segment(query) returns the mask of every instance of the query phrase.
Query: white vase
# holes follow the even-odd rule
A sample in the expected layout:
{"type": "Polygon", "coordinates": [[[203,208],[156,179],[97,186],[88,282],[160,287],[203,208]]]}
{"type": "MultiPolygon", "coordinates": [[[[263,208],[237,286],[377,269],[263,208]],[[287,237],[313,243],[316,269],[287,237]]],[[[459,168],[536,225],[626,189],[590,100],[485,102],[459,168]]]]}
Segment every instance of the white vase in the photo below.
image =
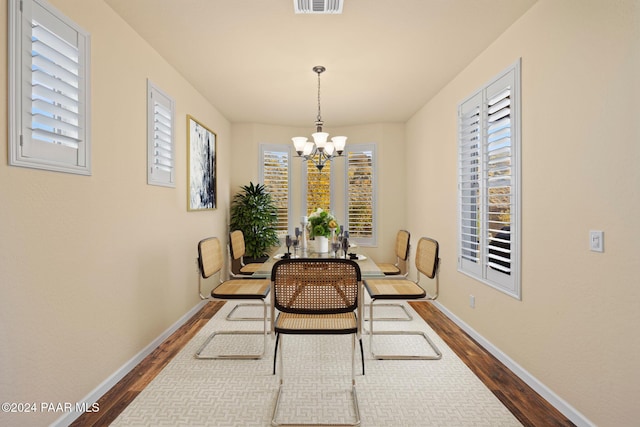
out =
{"type": "Polygon", "coordinates": [[[329,251],[329,242],[327,237],[321,236],[316,236],[314,241],[315,243],[315,251],[318,253],[328,253],[329,251]]]}

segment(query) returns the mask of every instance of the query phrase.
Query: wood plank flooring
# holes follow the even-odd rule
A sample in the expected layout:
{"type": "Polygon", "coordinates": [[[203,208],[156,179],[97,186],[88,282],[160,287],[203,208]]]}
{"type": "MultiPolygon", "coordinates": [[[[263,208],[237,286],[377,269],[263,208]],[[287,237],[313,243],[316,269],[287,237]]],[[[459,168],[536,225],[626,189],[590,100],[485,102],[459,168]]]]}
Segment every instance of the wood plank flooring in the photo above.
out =
{"type": "MultiPolygon", "coordinates": [[[[411,302],[412,306],[420,315],[461,359],[485,384],[524,426],[536,427],[547,426],[575,426],[571,422],[489,353],[429,302],[411,302]]],[[[164,342],[103,396],[99,400],[100,412],[82,414],[71,426],[108,426],[136,397],[156,376],[182,348],[218,311],[225,302],[210,302],[164,342]]]]}

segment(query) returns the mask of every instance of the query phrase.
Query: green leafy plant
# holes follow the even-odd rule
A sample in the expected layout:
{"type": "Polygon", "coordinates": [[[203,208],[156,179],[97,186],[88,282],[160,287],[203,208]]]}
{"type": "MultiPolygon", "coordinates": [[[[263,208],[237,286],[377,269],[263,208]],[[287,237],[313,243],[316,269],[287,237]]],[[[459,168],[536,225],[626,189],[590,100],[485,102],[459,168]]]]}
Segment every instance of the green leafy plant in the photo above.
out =
{"type": "Polygon", "coordinates": [[[241,187],[242,190],[235,195],[232,201],[230,209],[230,231],[240,230],[244,233],[246,257],[254,258],[268,256],[271,248],[279,244],[277,232],[275,227],[277,223],[277,208],[270,194],[264,185],[251,183],[241,187]]]}
{"type": "Polygon", "coordinates": [[[336,218],[330,213],[326,211],[321,208],[319,208],[311,214],[308,218],[310,225],[310,237],[322,236],[326,237],[330,237],[331,229],[335,229],[338,228],[338,224],[336,218]]]}

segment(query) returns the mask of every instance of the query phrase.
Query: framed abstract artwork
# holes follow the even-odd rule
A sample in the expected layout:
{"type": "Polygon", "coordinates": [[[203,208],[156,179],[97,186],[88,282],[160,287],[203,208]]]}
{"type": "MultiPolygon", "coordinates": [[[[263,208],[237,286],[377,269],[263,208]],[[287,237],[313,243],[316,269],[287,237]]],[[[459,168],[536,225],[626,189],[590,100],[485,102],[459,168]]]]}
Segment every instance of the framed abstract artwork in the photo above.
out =
{"type": "Polygon", "coordinates": [[[187,211],[208,210],[215,209],[217,196],[216,187],[217,182],[216,173],[216,134],[191,116],[187,114],[187,139],[188,143],[187,164],[188,177],[187,181],[188,185],[187,193],[188,199],[187,211]]]}

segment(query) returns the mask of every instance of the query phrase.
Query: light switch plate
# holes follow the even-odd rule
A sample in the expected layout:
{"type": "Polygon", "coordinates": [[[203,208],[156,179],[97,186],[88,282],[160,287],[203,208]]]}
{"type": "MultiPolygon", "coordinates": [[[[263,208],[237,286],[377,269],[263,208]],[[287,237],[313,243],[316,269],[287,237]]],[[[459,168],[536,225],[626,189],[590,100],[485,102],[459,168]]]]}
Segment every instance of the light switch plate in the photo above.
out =
{"type": "Polygon", "coordinates": [[[604,252],[604,232],[597,230],[590,230],[589,241],[590,246],[590,250],[596,252],[604,252]]]}

